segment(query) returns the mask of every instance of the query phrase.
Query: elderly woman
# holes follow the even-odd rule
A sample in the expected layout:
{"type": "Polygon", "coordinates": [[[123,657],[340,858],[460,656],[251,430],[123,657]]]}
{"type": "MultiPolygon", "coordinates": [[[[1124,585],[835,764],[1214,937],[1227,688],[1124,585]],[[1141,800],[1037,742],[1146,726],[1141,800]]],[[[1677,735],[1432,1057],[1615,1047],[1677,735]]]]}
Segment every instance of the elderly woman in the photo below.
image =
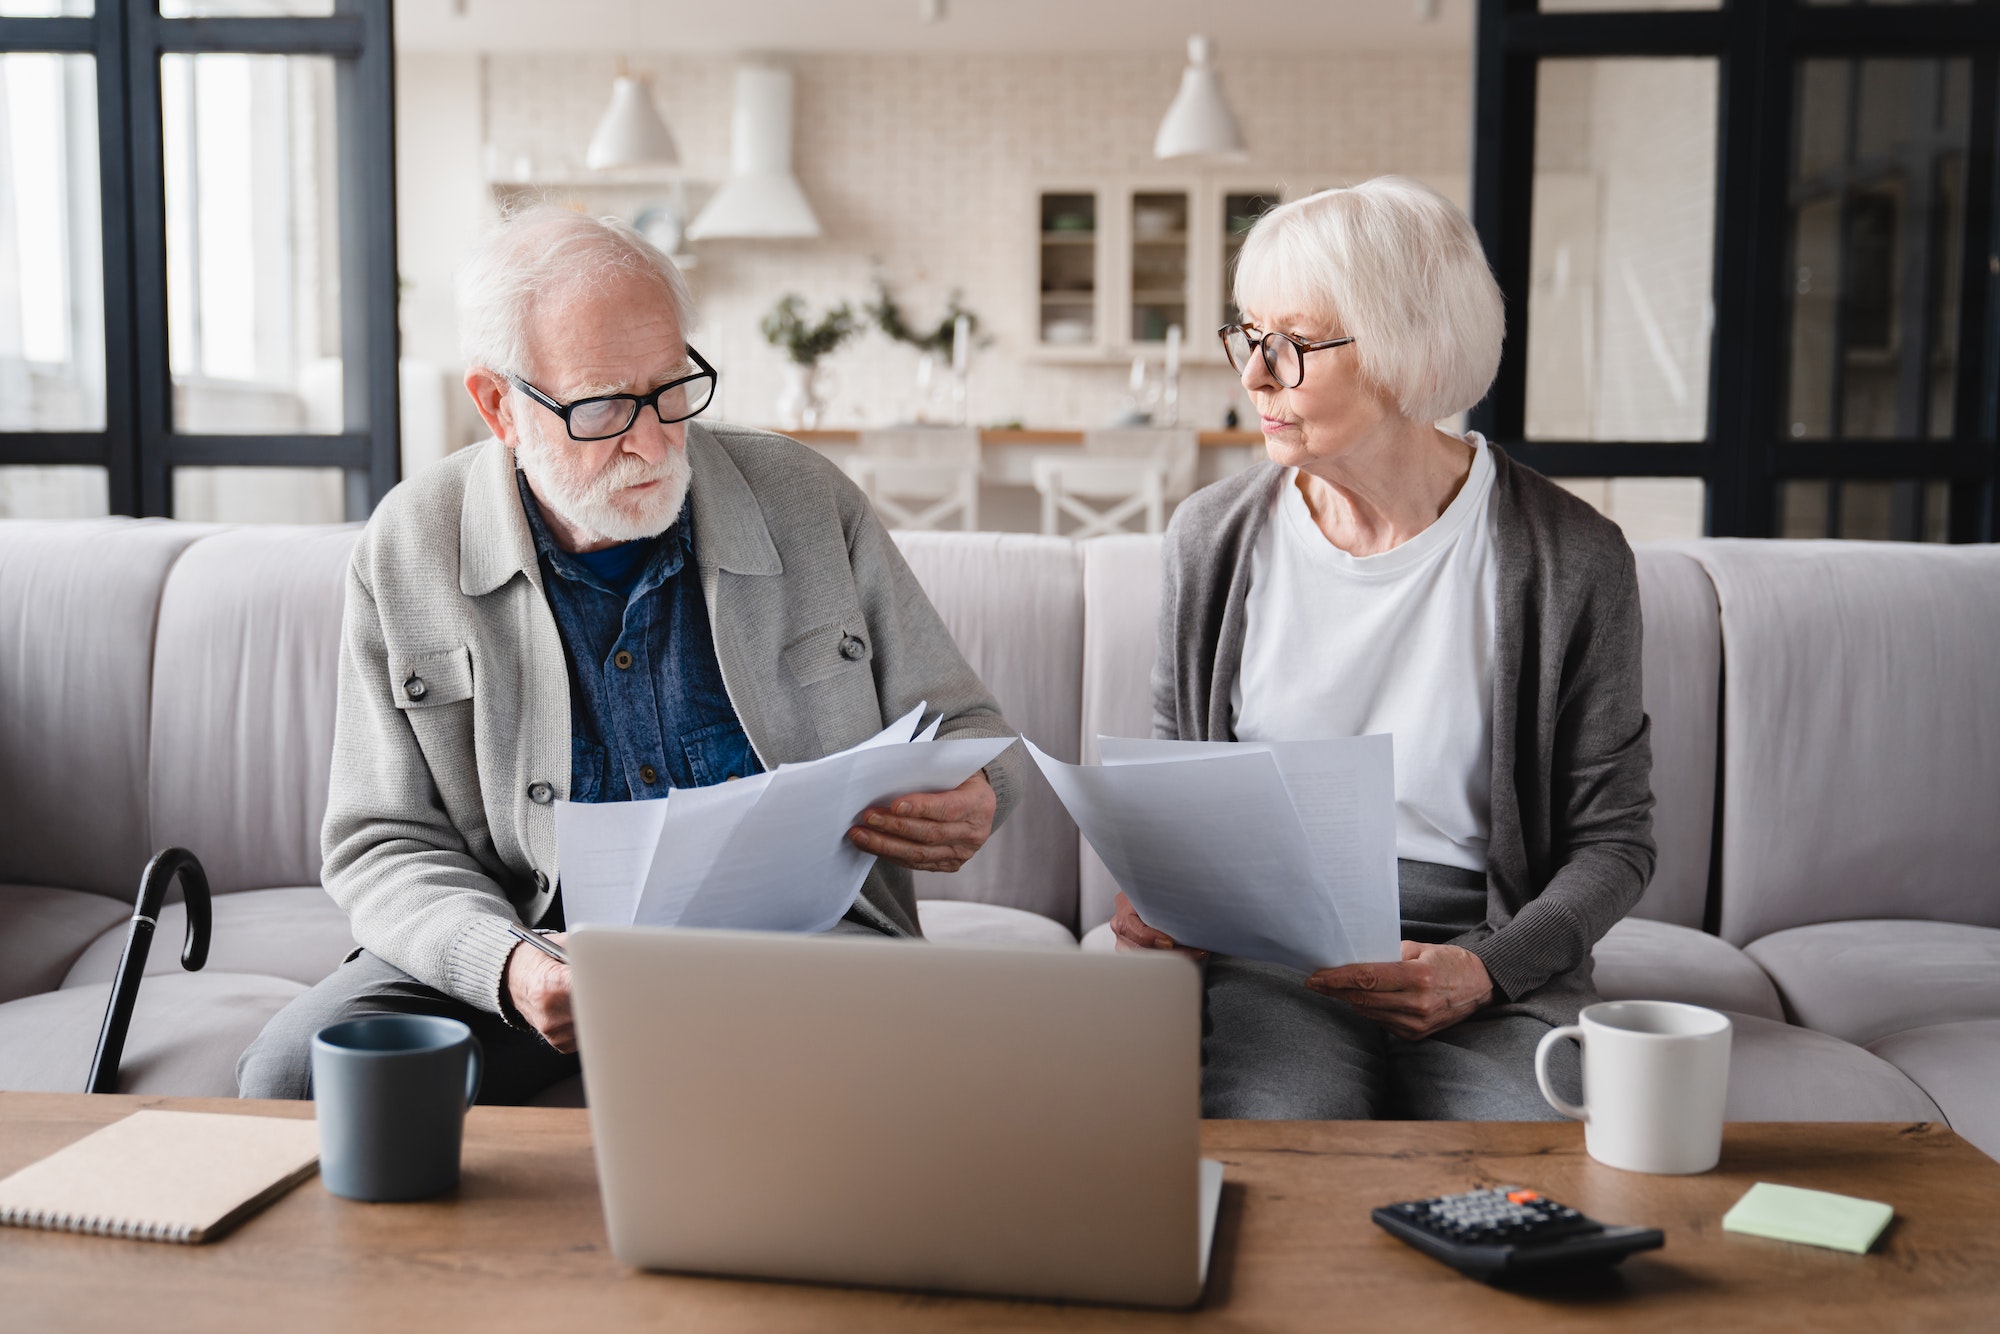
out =
{"type": "MultiPolygon", "coordinates": [[[[1235,291],[1245,322],[1220,331],[1229,358],[1259,412],[1270,461],[1203,490],[1180,507],[1165,537],[1159,651],[1154,673],[1155,733],[1168,739],[1274,741],[1393,733],[1402,959],[1300,973],[1274,964],[1205,954],[1146,925],[1120,894],[1113,929],[1121,948],[1183,948],[1205,961],[1204,1115],[1237,1118],[1543,1119],[1552,1115],[1536,1087],[1533,1056],[1540,1036],[1592,1001],[1591,948],[1637,901],[1653,868],[1648,723],[1641,706],[1641,623],[1633,557],[1619,530],[1584,503],[1482,440],[1435,426],[1481,400],[1496,372],[1504,328],[1501,298],[1468,220],[1447,201],[1410,181],[1387,177],[1293,202],[1264,216],[1242,247],[1235,291]]],[[[1576,1047],[1559,1043],[1555,1079],[1575,1097],[1576,1047]]]]}

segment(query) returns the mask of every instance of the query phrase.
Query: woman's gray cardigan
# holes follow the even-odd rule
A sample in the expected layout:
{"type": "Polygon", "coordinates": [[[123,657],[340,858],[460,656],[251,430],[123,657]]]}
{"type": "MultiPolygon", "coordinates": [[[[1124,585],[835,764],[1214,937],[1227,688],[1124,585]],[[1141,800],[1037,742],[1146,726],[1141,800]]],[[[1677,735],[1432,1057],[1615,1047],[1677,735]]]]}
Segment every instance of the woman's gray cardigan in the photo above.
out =
{"type": "MultiPolygon", "coordinates": [[[[1491,447],[1495,468],[1490,519],[1497,563],[1487,921],[1454,941],[1482,957],[1505,1012],[1529,1013],[1552,1023],[1572,1023],[1580,1007],[1594,1001],[1590,949],[1640,898],[1654,867],[1649,721],[1642,708],[1640,609],[1634,559],[1619,529],[1577,498],[1491,447]]],[[[1242,655],[1253,549],[1286,471],[1269,462],[1201,490],[1178,508],[1165,536],[1159,647],[1153,677],[1155,735],[1167,738],[1233,740],[1229,700],[1242,655]]]]}

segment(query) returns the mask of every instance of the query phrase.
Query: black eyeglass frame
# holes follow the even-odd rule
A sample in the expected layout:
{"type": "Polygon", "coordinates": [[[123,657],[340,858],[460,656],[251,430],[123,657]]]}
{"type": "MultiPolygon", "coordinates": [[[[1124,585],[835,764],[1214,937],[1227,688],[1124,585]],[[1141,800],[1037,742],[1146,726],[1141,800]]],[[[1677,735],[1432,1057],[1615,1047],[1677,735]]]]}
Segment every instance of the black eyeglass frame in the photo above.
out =
{"type": "Polygon", "coordinates": [[[715,386],[719,383],[719,374],[691,344],[686,349],[688,356],[700,369],[694,373],[671,380],[647,394],[617,394],[593,396],[563,404],[517,375],[509,374],[512,383],[536,402],[561,418],[569,438],[578,443],[590,443],[617,438],[629,431],[636,422],[640,411],[650,406],[664,426],[692,419],[713,402],[715,386]],[[631,404],[631,411],[624,425],[616,431],[601,435],[577,436],[571,426],[571,414],[579,408],[590,404],[624,400],[631,404]],[[669,419],[664,416],[659,407],[659,399],[672,389],[702,379],[711,381],[710,392],[700,407],[684,415],[669,419]]]}
{"type": "Polygon", "coordinates": [[[1224,347],[1225,359],[1240,376],[1244,367],[1237,364],[1229,346],[1230,334],[1243,332],[1252,352],[1261,353],[1267,372],[1283,387],[1297,387],[1303,380],[1305,369],[1304,355],[1309,352],[1339,347],[1356,342],[1355,336],[1345,336],[1323,341],[1307,341],[1281,331],[1259,331],[1259,336],[1253,339],[1248,332],[1257,326],[1239,323],[1222,326],[1216,332],[1224,347]],[[1283,338],[1298,350],[1298,378],[1287,383],[1278,371],[1270,344],[1271,338],[1283,338]]]}

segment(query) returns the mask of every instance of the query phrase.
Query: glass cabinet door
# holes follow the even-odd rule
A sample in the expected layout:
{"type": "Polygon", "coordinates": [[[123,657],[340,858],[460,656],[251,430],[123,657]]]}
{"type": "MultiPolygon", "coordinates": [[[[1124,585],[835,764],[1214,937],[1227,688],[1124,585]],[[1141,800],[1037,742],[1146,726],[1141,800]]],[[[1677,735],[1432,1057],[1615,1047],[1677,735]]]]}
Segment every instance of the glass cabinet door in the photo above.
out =
{"type": "Polygon", "coordinates": [[[1220,309],[1223,313],[1223,325],[1240,322],[1241,314],[1234,300],[1234,283],[1237,259],[1246,237],[1257,221],[1278,205],[1279,190],[1228,191],[1223,197],[1221,214],[1223,243],[1222,250],[1220,309]]]}
{"type": "Polygon", "coordinates": [[[1081,346],[1097,340],[1096,316],[1098,233],[1097,198],[1093,192],[1044,192],[1040,197],[1038,338],[1046,346],[1081,346]]]}
{"type": "Polygon", "coordinates": [[[1132,195],[1130,221],[1131,242],[1130,281],[1131,303],[1131,339],[1136,343],[1164,341],[1169,326],[1180,325],[1186,331],[1188,306],[1190,196],[1186,191],[1137,192],[1132,195]]]}

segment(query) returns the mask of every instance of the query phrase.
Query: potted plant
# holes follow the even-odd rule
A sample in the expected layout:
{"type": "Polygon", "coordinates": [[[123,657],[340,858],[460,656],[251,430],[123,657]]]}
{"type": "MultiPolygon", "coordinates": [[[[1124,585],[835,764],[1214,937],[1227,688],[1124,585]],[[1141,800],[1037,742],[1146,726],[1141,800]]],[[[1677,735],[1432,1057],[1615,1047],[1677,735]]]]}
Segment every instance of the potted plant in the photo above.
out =
{"type": "Polygon", "coordinates": [[[785,429],[815,429],[823,413],[824,395],[817,373],[819,360],[836,349],[854,333],[857,327],[851,307],[845,301],[829,308],[815,320],[811,317],[801,296],[787,293],[763,318],[759,326],[768,344],[783,349],[788,356],[787,377],[776,406],[780,422],[785,429]]]}

